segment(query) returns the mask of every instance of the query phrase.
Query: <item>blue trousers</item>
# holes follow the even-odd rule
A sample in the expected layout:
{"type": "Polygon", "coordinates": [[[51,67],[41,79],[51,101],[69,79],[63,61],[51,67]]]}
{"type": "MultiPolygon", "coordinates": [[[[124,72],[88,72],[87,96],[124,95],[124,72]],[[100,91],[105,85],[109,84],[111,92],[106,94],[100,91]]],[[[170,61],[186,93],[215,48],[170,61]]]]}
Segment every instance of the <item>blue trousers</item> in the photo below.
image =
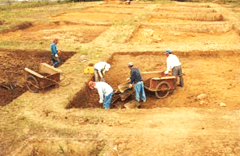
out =
{"type": "Polygon", "coordinates": [[[146,97],[144,89],[144,86],[142,81],[139,82],[135,84],[134,83],[135,93],[135,100],[139,102],[141,101],[139,100],[146,101],[146,97]]]}
{"type": "Polygon", "coordinates": [[[113,92],[111,93],[104,98],[103,106],[105,109],[109,109],[110,107],[111,101],[113,94],[113,92]]]}
{"type": "Polygon", "coordinates": [[[182,74],[182,69],[181,65],[179,66],[175,66],[172,70],[172,75],[175,76],[176,76],[176,79],[178,75],[180,80],[179,79],[179,84],[182,88],[184,86],[184,82],[182,74]]]}

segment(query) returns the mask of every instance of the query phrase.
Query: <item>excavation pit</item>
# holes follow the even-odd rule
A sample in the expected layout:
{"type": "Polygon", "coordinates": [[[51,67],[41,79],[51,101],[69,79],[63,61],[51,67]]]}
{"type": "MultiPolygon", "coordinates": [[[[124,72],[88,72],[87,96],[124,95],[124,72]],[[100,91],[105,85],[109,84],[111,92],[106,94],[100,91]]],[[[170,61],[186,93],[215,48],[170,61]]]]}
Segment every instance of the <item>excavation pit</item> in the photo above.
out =
{"type": "Polygon", "coordinates": [[[85,12],[99,12],[112,13],[110,12],[115,13],[135,13],[140,12],[145,8],[143,7],[129,7],[123,6],[125,7],[115,6],[116,7],[110,6],[103,6],[99,7],[90,7],[83,10],[85,12]]]}
{"type": "Polygon", "coordinates": [[[0,34],[0,39],[3,41],[17,41],[33,41],[41,43],[46,42],[52,41],[52,39],[57,37],[56,36],[62,40],[59,42],[70,43],[88,43],[92,41],[99,36],[110,27],[106,25],[95,25],[77,24],[72,22],[66,21],[62,22],[58,21],[55,22],[47,25],[43,24],[40,24],[34,25],[30,28],[13,32],[11,32],[0,34]]]}
{"type": "Polygon", "coordinates": [[[194,8],[186,7],[176,7],[170,6],[172,7],[159,7],[154,10],[157,12],[163,12],[174,13],[178,12],[179,13],[188,13],[190,14],[195,13],[199,12],[198,13],[202,12],[200,13],[216,13],[217,11],[215,9],[211,8],[196,8],[192,7],[194,8]]]}
{"type": "Polygon", "coordinates": [[[70,18],[71,22],[78,22],[76,23],[83,22],[88,23],[95,22],[99,22],[97,23],[103,22],[107,23],[112,22],[122,21],[123,20],[128,19],[133,15],[130,13],[115,13],[97,12],[87,12],[81,11],[83,12],[73,12],[57,15],[52,18],[55,18],[57,20],[69,21],[70,18]]]}
{"type": "MultiPolygon", "coordinates": [[[[17,50],[19,51],[0,51],[0,83],[9,84],[14,84],[18,83],[23,87],[17,86],[13,86],[13,89],[8,89],[0,86],[0,106],[4,106],[8,104],[22,94],[27,91],[27,89],[24,84],[24,68],[27,68],[26,67],[35,71],[39,71],[39,64],[44,62],[50,65],[52,65],[51,56],[50,52],[41,52],[23,51],[17,50]]],[[[60,65],[62,64],[68,59],[76,53],[74,52],[62,52],[61,57],[61,61],[60,65]]]]}
{"type": "Polygon", "coordinates": [[[184,24],[196,22],[204,22],[208,21],[215,22],[224,21],[223,15],[218,13],[205,13],[207,14],[201,13],[168,13],[162,12],[160,13],[156,13],[151,15],[147,20],[147,22],[154,23],[180,23],[184,24]]]}
{"type": "MultiPolygon", "coordinates": [[[[161,107],[190,107],[215,108],[236,109],[240,109],[240,101],[238,96],[240,92],[239,82],[240,70],[240,64],[238,60],[240,56],[240,51],[213,51],[206,52],[192,51],[187,53],[177,52],[172,52],[177,55],[181,61],[184,75],[184,80],[185,84],[184,87],[177,87],[171,95],[163,99],[157,99],[154,93],[146,90],[147,98],[147,102],[140,106],[145,109],[149,109],[161,107]],[[197,97],[202,94],[206,94],[206,98],[199,100],[197,97]],[[219,103],[226,103],[227,107],[221,107],[219,103]]],[[[106,82],[109,83],[115,91],[118,85],[124,83],[130,72],[126,64],[130,61],[143,72],[150,71],[164,71],[166,68],[166,56],[161,52],[146,52],[144,53],[115,53],[108,62],[111,64],[111,68],[106,75],[106,82]]],[[[87,85],[83,88],[75,97],[66,108],[102,108],[102,104],[98,104],[99,98],[97,91],[88,89],[87,85]]],[[[124,108],[124,104],[134,99],[134,95],[124,102],[119,101],[110,106],[112,108],[124,108]]]]}
{"type": "Polygon", "coordinates": [[[211,24],[201,25],[191,24],[187,25],[175,24],[175,26],[169,24],[158,26],[142,26],[140,27],[133,33],[128,42],[133,43],[149,44],[160,43],[158,44],[172,43],[176,44],[178,43],[187,44],[185,43],[198,44],[208,45],[211,44],[221,44],[223,45],[227,43],[231,43],[230,44],[238,42],[240,38],[239,34],[236,31],[232,30],[232,25],[229,23],[225,23],[221,25],[219,24],[211,24]],[[225,39],[227,38],[228,40],[225,39]]]}

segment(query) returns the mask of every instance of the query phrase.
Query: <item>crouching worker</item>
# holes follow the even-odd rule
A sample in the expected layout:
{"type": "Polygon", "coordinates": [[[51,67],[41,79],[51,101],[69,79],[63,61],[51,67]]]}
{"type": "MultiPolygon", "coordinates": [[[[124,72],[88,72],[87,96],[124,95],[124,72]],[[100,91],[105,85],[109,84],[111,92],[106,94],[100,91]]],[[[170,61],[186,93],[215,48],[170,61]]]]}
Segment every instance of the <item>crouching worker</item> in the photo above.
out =
{"type": "Polygon", "coordinates": [[[108,72],[111,67],[110,64],[109,64],[106,62],[99,62],[95,64],[94,67],[95,78],[95,82],[97,82],[101,81],[105,82],[105,73],[107,70],[108,72]]]}
{"type": "Polygon", "coordinates": [[[99,102],[100,104],[103,103],[104,110],[105,109],[110,109],[111,100],[113,95],[113,90],[111,86],[105,82],[98,82],[90,81],[89,84],[89,88],[94,89],[92,88],[96,88],[98,90],[99,98],[100,98],[99,102]]]}
{"type": "Polygon", "coordinates": [[[50,47],[52,57],[51,55],[51,58],[53,62],[53,67],[56,68],[59,64],[60,63],[59,56],[61,52],[57,50],[58,39],[56,37],[53,41],[53,42],[50,47]]]}
{"type": "Polygon", "coordinates": [[[130,83],[129,88],[132,88],[132,83],[134,83],[135,95],[135,99],[138,103],[138,106],[136,107],[140,107],[140,101],[146,102],[146,97],[144,89],[144,85],[142,79],[139,69],[135,67],[133,67],[133,63],[131,62],[128,63],[128,67],[131,71],[130,72],[130,83]]]}

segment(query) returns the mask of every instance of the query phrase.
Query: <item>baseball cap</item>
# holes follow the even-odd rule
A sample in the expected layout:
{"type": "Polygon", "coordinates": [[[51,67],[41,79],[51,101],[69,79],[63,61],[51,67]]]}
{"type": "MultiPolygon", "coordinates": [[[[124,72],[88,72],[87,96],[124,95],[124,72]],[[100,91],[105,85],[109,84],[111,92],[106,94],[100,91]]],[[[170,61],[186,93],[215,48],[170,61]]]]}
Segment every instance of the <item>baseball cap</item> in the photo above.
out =
{"type": "Polygon", "coordinates": [[[165,54],[171,54],[172,51],[168,49],[169,50],[166,50],[165,54]]]}

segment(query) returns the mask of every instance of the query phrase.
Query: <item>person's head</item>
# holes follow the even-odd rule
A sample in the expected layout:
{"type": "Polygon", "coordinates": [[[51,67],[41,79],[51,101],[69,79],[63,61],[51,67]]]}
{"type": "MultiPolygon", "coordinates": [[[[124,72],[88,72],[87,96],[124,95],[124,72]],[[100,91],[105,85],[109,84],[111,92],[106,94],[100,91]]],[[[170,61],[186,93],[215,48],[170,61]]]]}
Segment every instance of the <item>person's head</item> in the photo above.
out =
{"type": "Polygon", "coordinates": [[[90,81],[88,84],[89,88],[92,89],[95,87],[96,83],[94,81],[90,81]]]}
{"type": "Polygon", "coordinates": [[[168,49],[168,51],[167,49],[165,53],[167,57],[172,53],[172,51],[168,49]]]}
{"type": "Polygon", "coordinates": [[[107,63],[104,68],[105,71],[109,71],[110,67],[111,68],[110,64],[107,63]]]}
{"type": "Polygon", "coordinates": [[[89,64],[88,62],[88,66],[93,67],[94,65],[91,61],[89,64]]]}
{"type": "Polygon", "coordinates": [[[130,61],[127,65],[130,70],[133,66],[133,63],[131,62],[130,61]]]}
{"type": "Polygon", "coordinates": [[[53,41],[53,43],[57,44],[59,40],[57,39],[59,38],[55,38],[53,41]]]}

